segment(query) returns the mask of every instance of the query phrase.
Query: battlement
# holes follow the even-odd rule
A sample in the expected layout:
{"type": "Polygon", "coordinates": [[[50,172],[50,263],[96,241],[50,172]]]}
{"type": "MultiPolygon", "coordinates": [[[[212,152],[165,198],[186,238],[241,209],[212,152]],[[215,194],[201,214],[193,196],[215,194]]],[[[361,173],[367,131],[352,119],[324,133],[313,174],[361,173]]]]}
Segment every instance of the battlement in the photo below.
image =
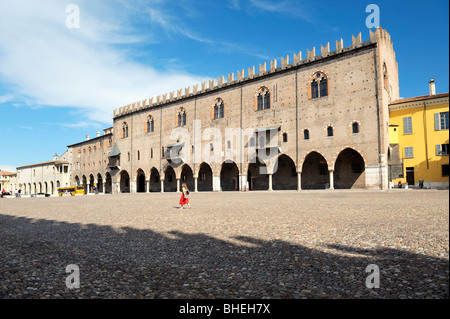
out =
{"type": "Polygon", "coordinates": [[[344,47],[343,39],[335,40],[335,51],[330,51],[330,43],[328,42],[325,46],[321,45],[320,54],[316,56],[316,49],[314,46],[311,50],[307,49],[305,59],[302,58],[302,50],[298,54],[294,53],[292,59],[287,54],[286,58],[281,57],[279,67],[277,59],[270,61],[270,69],[267,71],[267,63],[260,64],[257,73],[255,66],[248,68],[246,77],[244,69],[238,70],[236,79],[234,73],[197,84],[189,87],[154,97],[139,101],[133,103],[119,108],[114,109],[113,118],[121,117],[128,114],[173,102],[186,98],[220,89],[224,87],[284,70],[346,52],[374,43],[385,41],[392,47],[390,35],[386,30],[379,27],[375,31],[369,30],[370,38],[368,41],[362,42],[361,31],[356,37],[352,34],[352,39],[351,46],[344,47]]]}

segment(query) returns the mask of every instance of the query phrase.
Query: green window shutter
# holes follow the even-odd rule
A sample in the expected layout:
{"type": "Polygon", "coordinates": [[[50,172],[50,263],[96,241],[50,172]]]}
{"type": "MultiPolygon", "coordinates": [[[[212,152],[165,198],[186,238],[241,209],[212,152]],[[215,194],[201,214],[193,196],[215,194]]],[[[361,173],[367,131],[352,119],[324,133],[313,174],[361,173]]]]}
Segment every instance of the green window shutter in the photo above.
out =
{"type": "Polygon", "coordinates": [[[436,131],[440,130],[440,115],[439,113],[435,113],[434,115],[435,119],[435,129],[436,131]]]}

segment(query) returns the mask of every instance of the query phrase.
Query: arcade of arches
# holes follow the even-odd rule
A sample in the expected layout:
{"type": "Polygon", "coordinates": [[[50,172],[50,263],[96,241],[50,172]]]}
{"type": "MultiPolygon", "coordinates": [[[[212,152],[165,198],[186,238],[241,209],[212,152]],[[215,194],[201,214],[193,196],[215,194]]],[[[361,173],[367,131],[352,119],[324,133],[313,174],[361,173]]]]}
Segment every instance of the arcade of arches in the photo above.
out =
{"type": "MultiPolygon", "coordinates": [[[[298,170],[293,159],[285,154],[280,154],[273,168],[268,171],[266,163],[258,158],[249,163],[243,175],[235,162],[229,161],[222,163],[219,174],[215,175],[210,165],[204,162],[197,166],[195,171],[191,165],[186,164],[175,167],[168,165],[160,172],[156,167],[147,172],[139,168],[132,177],[125,169],[118,173],[117,186],[120,193],[126,193],[135,192],[139,193],[160,192],[179,192],[184,182],[191,191],[205,192],[210,191],[242,191],[273,190],[343,189],[365,188],[365,162],[361,154],[353,149],[347,148],[339,153],[334,163],[329,163],[324,156],[317,152],[313,151],[306,155],[298,170]]],[[[87,193],[93,192],[93,185],[98,193],[112,193],[113,184],[110,172],[103,174],[75,177],[77,185],[84,185],[87,193]]],[[[44,189],[53,186],[43,185],[44,189]]]]}

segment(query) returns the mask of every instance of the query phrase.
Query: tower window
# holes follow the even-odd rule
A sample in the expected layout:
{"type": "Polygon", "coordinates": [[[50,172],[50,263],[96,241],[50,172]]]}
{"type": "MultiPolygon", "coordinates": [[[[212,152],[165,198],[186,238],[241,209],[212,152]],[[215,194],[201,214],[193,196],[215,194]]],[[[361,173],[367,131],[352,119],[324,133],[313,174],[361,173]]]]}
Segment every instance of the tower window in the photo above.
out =
{"type": "Polygon", "coordinates": [[[352,133],[355,134],[359,133],[359,123],[355,122],[352,124],[352,133]]]}
{"type": "Polygon", "coordinates": [[[310,138],[310,133],[308,129],[305,129],[304,132],[304,140],[309,140],[310,138]]]}
{"type": "Polygon", "coordinates": [[[328,137],[332,137],[334,134],[332,125],[331,127],[330,125],[327,129],[327,135],[328,137]]]}

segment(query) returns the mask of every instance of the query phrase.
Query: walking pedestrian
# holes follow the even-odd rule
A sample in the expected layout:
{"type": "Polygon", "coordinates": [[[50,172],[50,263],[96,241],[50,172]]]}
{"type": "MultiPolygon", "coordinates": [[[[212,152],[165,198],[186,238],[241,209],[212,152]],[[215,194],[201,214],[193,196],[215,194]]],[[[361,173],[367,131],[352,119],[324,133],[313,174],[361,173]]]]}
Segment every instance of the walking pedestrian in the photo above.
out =
{"type": "Polygon", "coordinates": [[[185,208],[185,205],[188,205],[189,210],[191,207],[189,203],[189,191],[186,184],[184,182],[182,185],[182,193],[179,204],[182,206],[179,208],[185,208]]]}

